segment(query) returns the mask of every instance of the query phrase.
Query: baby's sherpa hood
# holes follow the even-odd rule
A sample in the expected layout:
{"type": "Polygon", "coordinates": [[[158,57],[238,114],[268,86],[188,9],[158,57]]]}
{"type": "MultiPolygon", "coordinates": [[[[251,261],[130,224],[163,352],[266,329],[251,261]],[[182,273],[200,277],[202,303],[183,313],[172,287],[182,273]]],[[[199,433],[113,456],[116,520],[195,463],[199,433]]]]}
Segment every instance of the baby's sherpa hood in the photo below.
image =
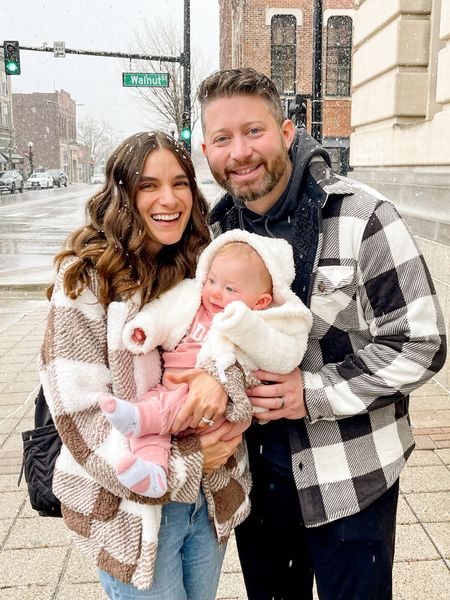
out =
{"type": "Polygon", "coordinates": [[[231,242],[244,242],[251,246],[257,252],[264,262],[272,278],[273,288],[273,304],[280,305],[292,298],[291,286],[295,276],[292,248],[286,240],[265,237],[239,229],[235,229],[222,234],[209,244],[199,258],[196,275],[198,280],[205,282],[212,262],[219,249],[231,242]]]}

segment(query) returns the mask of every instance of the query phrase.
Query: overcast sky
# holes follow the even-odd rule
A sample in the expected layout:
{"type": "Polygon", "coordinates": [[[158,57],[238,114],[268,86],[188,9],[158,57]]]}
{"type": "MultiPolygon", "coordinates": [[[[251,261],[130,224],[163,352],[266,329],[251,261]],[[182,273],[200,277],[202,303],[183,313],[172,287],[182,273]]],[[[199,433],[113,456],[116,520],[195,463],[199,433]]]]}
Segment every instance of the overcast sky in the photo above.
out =
{"type": "MultiPolygon", "coordinates": [[[[128,52],[133,49],[136,35],[144,32],[144,23],[168,19],[183,26],[184,0],[53,0],[15,0],[11,3],[3,2],[0,11],[3,37],[7,40],[18,40],[21,46],[41,47],[43,43],[53,47],[53,41],[64,41],[67,48],[77,49],[128,52]]],[[[77,104],[77,119],[89,114],[109,121],[122,137],[151,126],[142,109],[142,105],[132,88],[122,88],[122,72],[124,68],[122,59],[68,55],[64,58],[55,58],[52,53],[25,51],[21,50],[21,75],[10,78],[14,92],[51,92],[62,89],[70,93],[77,104]]],[[[218,69],[218,0],[191,0],[191,47],[202,54],[209,70],[218,69]]],[[[134,70],[127,65],[126,71],[134,70]]]]}

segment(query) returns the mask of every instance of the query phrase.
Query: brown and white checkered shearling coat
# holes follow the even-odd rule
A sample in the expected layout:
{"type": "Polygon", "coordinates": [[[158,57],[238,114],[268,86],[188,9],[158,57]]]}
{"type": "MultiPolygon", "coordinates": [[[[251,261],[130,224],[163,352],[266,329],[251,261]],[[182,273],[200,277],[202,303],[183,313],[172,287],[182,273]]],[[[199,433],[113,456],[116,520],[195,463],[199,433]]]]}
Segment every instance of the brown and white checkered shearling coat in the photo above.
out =
{"type": "Polygon", "coordinates": [[[53,481],[54,494],[61,500],[64,521],[73,534],[74,543],[101,568],[121,581],[131,583],[139,589],[146,589],[152,585],[162,504],[169,501],[195,503],[201,485],[207,499],[209,512],[220,542],[226,540],[232,528],[244,520],[249,511],[248,495],[250,483],[245,446],[241,444],[225,466],[208,476],[202,474],[203,459],[197,435],[174,440],[169,467],[169,487],[171,492],[161,499],[151,499],[135,494],[119,482],[114,467],[120,457],[129,451],[127,440],[108,423],[98,406],[98,399],[105,392],[129,400],[158,384],[162,375],[158,350],[136,357],[123,347],[122,334],[125,323],[137,313],[140,299],[136,297],[126,302],[113,302],[106,311],[99,299],[99,283],[93,269],[89,285],[75,301],[67,297],[63,289],[63,273],[72,259],[67,259],[60,268],[51,301],[44,343],[41,352],[40,377],[51,413],[63,442],[61,453],[57,461],[53,481]]]}

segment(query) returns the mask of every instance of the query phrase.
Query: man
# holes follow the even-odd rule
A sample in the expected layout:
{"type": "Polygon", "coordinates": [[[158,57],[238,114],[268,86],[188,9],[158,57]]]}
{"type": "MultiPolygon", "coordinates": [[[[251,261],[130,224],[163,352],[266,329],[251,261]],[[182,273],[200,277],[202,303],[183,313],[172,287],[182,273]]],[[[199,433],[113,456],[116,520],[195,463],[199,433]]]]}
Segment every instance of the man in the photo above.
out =
{"type": "Polygon", "coordinates": [[[203,149],[214,177],[227,193],[212,210],[211,221],[215,232],[237,228],[288,240],[293,246],[296,268],[293,290],[313,310],[314,322],[302,367],[286,376],[257,372],[264,384],[248,390],[253,404],[267,410],[257,415],[270,423],[263,426],[253,425],[246,435],[253,481],[251,516],[235,531],[249,600],[310,600],[314,575],[321,600],[391,599],[392,595],[392,574],[399,475],[414,446],[408,414],[408,394],[435,374],[446,359],[443,321],[429,273],[412,238],[394,207],[376,192],[356,182],[332,174],[327,153],[302,129],[296,131],[292,123],[284,119],[277,90],[268,78],[251,69],[233,69],[215,73],[202,82],[198,95],[202,110],[203,149]]]}

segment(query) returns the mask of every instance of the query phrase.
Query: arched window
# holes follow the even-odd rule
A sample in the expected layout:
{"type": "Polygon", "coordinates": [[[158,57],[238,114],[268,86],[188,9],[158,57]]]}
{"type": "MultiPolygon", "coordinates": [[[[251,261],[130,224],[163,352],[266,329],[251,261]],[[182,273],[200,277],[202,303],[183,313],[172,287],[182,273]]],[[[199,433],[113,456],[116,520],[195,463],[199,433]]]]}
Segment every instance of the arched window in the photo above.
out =
{"type": "Polygon", "coordinates": [[[332,16],[328,19],[327,28],[326,69],[326,96],[345,97],[350,96],[351,86],[352,35],[352,21],[351,17],[345,16],[332,16]]]}
{"type": "Polygon", "coordinates": [[[271,20],[271,77],[277,88],[280,95],[291,95],[295,94],[296,65],[296,18],[292,15],[274,15],[271,20]]]}

